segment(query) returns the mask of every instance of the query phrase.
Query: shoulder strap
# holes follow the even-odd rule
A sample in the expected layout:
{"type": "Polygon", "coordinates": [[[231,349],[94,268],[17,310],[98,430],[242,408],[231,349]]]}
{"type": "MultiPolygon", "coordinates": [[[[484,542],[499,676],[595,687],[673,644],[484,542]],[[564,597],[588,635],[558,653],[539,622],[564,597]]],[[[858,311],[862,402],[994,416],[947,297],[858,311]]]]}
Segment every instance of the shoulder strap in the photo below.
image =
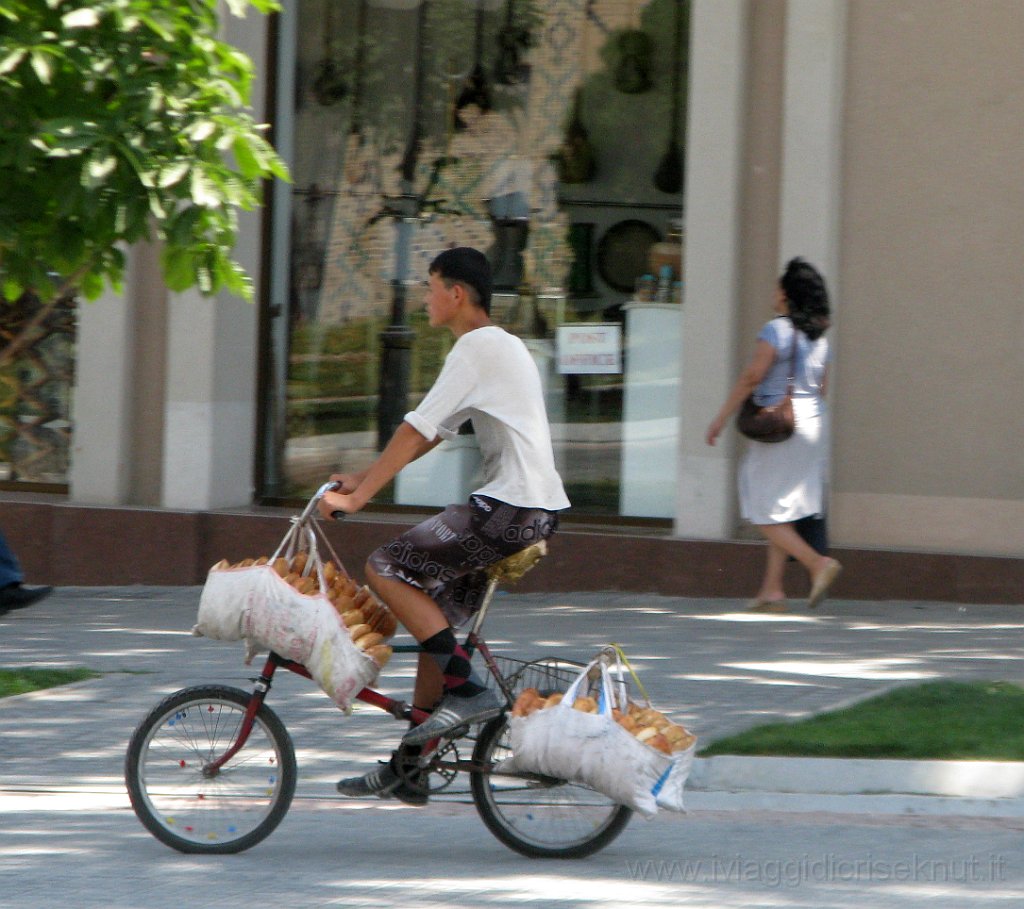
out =
{"type": "Polygon", "coordinates": [[[797,327],[791,322],[793,333],[790,355],[790,365],[789,370],[787,394],[792,395],[794,389],[796,368],[797,344],[797,327]]]}

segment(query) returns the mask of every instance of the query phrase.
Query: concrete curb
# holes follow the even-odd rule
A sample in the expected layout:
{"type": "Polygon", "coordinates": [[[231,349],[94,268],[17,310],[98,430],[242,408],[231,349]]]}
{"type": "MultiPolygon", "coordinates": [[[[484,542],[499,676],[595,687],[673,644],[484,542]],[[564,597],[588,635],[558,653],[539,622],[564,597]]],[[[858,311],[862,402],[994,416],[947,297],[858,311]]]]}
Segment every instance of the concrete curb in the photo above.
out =
{"type": "Polygon", "coordinates": [[[686,810],[692,812],[727,812],[789,814],[823,814],[838,815],[946,817],[1011,820],[1015,823],[1024,823],[1024,799],[964,799],[935,796],[800,794],[761,792],[711,792],[687,791],[685,799],[686,810]]]}
{"type": "Polygon", "coordinates": [[[751,791],[806,794],[902,794],[970,798],[1024,798],[1024,762],[968,761],[934,761],[717,756],[695,759],[689,779],[689,788],[700,791],[751,791]]]}
{"type": "Polygon", "coordinates": [[[718,756],[695,759],[687,785],[689,792],[688,807],[699,810],[758,810],[771,811],[900,814],[943,814],[1000,817],[1024,817],[1024,763],[984,761],[935,761],[718,756]]]}

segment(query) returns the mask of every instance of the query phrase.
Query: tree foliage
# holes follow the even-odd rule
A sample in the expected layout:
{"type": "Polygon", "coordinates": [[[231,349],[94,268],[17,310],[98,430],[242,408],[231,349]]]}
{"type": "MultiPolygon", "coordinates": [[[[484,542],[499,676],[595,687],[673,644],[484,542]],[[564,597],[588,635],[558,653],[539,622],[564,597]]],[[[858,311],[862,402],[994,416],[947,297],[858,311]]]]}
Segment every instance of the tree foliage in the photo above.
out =
{"type": "MultiPolygon", "coordinates": [[[[0,305],[32,294],[45,305],[76,291],[95,299],[107,284],[119,288],[125,267],[124,247],[147,238],[162,241],[164,275],[169,288],[178,291],[195,286],[206,295],[225,289],[251,300],[251,281],[231,256],[237,232],[237,210],[257,207],[264,178],[287,177],[286,169],[248,112],[253,74],[252,61],[219,38],[218,0],[0,0],[0,305]]],[[[230,13],[243,16],[250,7],[265,13],[277,8],[275,0],[229,0],[230,13]]]]}

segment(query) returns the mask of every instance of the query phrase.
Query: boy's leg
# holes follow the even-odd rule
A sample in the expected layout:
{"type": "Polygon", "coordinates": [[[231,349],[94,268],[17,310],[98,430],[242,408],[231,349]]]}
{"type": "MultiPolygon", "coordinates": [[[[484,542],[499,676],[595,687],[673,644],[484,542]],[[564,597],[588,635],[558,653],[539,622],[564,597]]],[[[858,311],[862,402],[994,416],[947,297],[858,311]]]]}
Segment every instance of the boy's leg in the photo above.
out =
{"type": "MultiPolygon", "coordinates": [[[[555,532],[557,516],[537,509],[521,509],[474,495],[468,505],[451,506],[371,554],[366,570],[368,584],[392,610],[404,627],[425,647],[419,663],[413,704],[422,709],[438,704],[430,718],[404,736],[402,755],[408,755],[427,741],[468,723],[479,722],[501,712],[505,702],[490,690],[474,672],[450,625],[462,623],[477,607],[474,584],[461,584],[481,569],[555,532]]],[[[339,782],[339,791],[348,796],[391,795],[408,802],[409,789],[394,770],[395,755],[388,763],[364,777],[339,782]]]]}
{"type": "MultiPolygon", "coordinates": [[[[382,577],[371,565],[366,565],[367,579],[370,586],[392,610],[399,621],[424,648],[424,656],[431,657],[438,671],[424,681],[426,695],[433,694],[440,678],[444,693],[464,697],[475,696],[486,689],[470,662],[470,657],[459,643],[444,614],[431,597],[423,591],[395,578],[382,577]]],[[[422,699],[417,698],[417,703],[425,703],[422,699]]],[[[425,664],[421,658],[420,669],[425,664]]]]}
{"type": "Polygon", "coordinates": [[[444,677],[436,663],[428,653],[420,653],[415,682],[413,704],[431,712],[443,696],[444,677]]]}

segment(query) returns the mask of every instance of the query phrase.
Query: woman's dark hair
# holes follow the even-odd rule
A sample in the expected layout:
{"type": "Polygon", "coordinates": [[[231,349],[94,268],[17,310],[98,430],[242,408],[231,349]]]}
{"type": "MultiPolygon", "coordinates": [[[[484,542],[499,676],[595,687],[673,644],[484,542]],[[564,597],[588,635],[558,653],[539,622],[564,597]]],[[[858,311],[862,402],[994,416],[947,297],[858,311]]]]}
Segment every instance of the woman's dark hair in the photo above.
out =
{"type": "Polygon", "coordinates": [[[811,340],[815,340],[823,335],[830,325],[830,308],[828,294],[824,279],[817,269],[800,257],[789,260],[780,279],[780,286],[788,301],[790,318],[795,326],[811,340]]]}

